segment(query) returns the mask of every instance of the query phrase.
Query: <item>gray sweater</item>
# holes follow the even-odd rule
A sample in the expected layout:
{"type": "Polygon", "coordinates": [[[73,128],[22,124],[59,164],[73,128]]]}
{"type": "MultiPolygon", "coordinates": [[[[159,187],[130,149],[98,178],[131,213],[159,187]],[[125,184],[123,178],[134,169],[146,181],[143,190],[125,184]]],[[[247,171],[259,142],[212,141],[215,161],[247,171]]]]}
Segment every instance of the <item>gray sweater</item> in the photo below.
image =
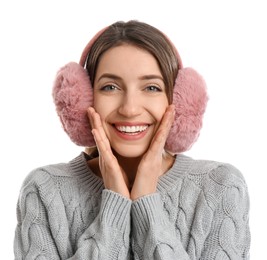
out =
{"type": "Polygon", "coordinates": [[[87,164],[85,154],[81,153],[78,157],[67,163],[46,166],[34,170],[27,177],[22,186],[17,209],[18,224],[16,230],[14,246],[15,259],[44,260],[60,259],[64,260],[125,259],[155,259],[174,260],[197,259],[232,260],[249,259],[250,236],[248,215],[249,211],[249,198],[246,184],[240,172],[234,167],[228,164],[211,161],[195,160],[184,155],[177,155],[173,167],[159,179],[156,193],[132,201],[116,193],[104,188],[102,180],[91,171],[87,164]]]}

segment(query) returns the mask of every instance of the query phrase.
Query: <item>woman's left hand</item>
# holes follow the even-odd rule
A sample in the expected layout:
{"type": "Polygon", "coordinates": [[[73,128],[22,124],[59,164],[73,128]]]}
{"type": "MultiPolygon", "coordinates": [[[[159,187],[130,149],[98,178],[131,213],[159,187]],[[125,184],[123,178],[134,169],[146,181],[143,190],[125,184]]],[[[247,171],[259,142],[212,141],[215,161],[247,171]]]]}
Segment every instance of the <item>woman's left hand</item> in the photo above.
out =
{"type": "Polygon", "coordinates": [[[156,190],[158,180],[159,176],[163,174],[163,159],[164,147],[172,124],[174,119],[175,111],[174,105],[171,105],[167,108],[160,125],[150,145],[148,151],[144,155],[138,167],[137,173],[135,179],[130,195],[132,200],[135,200],[141,197],[155,192],[156,190]]]}

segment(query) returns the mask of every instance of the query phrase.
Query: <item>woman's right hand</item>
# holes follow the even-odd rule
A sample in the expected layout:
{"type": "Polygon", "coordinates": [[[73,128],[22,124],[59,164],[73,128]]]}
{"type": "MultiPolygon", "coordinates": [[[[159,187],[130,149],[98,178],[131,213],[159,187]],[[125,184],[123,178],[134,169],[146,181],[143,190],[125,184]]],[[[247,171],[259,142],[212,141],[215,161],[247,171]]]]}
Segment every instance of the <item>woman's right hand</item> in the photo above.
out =
{"type": "Polygon", "coordinates": [[[92,133],[94,137],[99,154],[99,165],[104,184],[105,188],[111,190],[120,194],[128,198],[130,198],[129,188],[127,187],[128,179],[125,173],[119,164],[116,158],[113,153],[108,139],[103,128],[99,114],[94,110],[91,106],[88,110],[88,114],[90,121],[92,129],[92,133]]]}

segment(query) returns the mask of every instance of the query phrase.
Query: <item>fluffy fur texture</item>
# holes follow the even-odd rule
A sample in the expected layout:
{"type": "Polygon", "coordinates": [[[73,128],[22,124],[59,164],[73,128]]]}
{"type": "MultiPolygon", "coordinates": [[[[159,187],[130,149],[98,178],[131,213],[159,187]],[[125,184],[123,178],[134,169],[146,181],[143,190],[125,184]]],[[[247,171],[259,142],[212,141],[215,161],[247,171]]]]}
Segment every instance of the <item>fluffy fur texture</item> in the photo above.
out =
{"type": "Polygon", "coordinates": [[[184,68],[178,71],[178,76],[175,83],[173,97],[173,104],[175,104],[175,119],[166,142],[165,148],[169,151],[174,153],[178,153],[183,152],[191,148],[191,147],[198,137],[202,126],[202,121],[203,115],[205,111],[208,98],[206,90],[206,85],[204,80],[194,69],[190,68],[184,68]]]}
{"type": "Polygon", "coordinates": [[[80,65],[74,62],[71,62],[60,69],[57,74],[54,84],[52,95],[55,103],[57,112],[60,118],[62,124],[65,131],[73,142],[80,146],[90,147],[95,145],[94,139],[91,133],[91,129],[88,117],[87,112],[88,107],[93,105],[93,90],[90,82],[89,77],[85,69],[80,65]]]}
{"type": "MultiPolygon", "coordinates": [[[[94,42],[106,28],[97,33],[87,45],[82,54],[79,64],[72,62],[64,66],[58,72],[54,84],[52,93],[57,112],[59,116],[65,131],[73,142],[80,146],[89,147],[95,146],[94,138],[91,133],[91,129],[87,113],[88,107],[93,106],[93,89],[88,75],[84,67],[86,56],[94,42]]],[[[207,96],[205,80],[194,70],[190,68],[180,68],[178,74],[174,87],[173,100],[175,107],[176,113],[174,122],[166,142],[165,149],[175,154],[183,152],[189,149],[197,139],[202,125],[202,118],[205,111],[208,98],[207,96]]],[[[180,67],[182,63],[177,50],[177,57],[180,61],[180,67]]]]}

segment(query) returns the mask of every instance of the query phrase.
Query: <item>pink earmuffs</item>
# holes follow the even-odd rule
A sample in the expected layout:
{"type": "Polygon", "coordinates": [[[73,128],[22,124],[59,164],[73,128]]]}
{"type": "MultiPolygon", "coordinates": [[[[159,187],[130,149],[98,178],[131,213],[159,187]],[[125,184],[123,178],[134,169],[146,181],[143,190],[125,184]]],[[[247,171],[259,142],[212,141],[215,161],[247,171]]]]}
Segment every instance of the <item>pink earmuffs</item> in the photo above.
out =
{"type": "MultiPolygon", "coordinates": [[[[84,68],[88,52],[95,41],[106,29],[106,27],[96,34],[86,46],[81,56],[79,63],[71,62],[60,69],[57,73],[53,88],[52,94],[58,115],[65,131],[73,142],[80,146],[88,147],[95,146],[94,138],[91,133],[91,129],[87,113],[88,107],[93,106],[93,89],[87,72],[84,68]]],[[[202,119],[205,111],[208,98],[206,90],[206,85],[204,80],[193,68],[183,68],[180,56],[176,50],[180,68],[175,82],[173,96],[173,104],[175,104],[175,119],[166,142],[165,149],[175,154],[183,152],[189,149],[197,139],[202,125],[202,119]]]]}

